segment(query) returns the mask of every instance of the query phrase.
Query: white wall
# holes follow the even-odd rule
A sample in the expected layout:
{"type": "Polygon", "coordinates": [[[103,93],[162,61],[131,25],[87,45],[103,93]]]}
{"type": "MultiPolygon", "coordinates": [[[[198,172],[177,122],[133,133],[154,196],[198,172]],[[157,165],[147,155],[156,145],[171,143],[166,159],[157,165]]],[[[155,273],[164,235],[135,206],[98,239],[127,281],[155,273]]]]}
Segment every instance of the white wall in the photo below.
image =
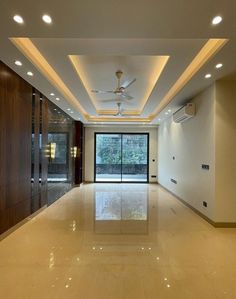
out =
{"type": "Polygon", "coordinates": [[[236,222],[236,190],[235,186],[236,174],[236,81],[225,81],[221,80],[216,82],[216,159],[216,222],[236,222]]]}
{"type": "Polygon", "coordinates": [[[215,104],[214,100],[215,96],[215,88],[212,86],[194,98],[193,100],[196,104],[197,113],[195,117],[181,124],[174,123],[171,118],[163,122],[158,129],[158,179],[159,183],[182,199],[196,209],[211,219],[215,219],[214,191],[215,187],[214,181],[215,179],[215,150],[214,146],[215,142],[214,116],[215,104]],[[201,168],[201,164],[210,164],[210,170],[208,171],[201,168]],[[208,207],[203,207],[203,201],[207,201],[208,207]],[[177,184],[172,183],[170,180],[172,178],[176,180],[177,184]]]}
{"type": "Polygon", "coordinates": [[[123,133],[131,132],[138,133],[136,132],[145,133],[149,133],[149,182],[155,182],[158,180],[155,178],[151,178],[152,175],[156,175],[157,161],[157,128],[147,127],[123,126],[119,125],[115,126],[91,127],[86,127],[85,130],[85,181],[90,182],[94,181],[94,132],[125,132],[123,133]],[[152,161],[154,158],[155,162],[152,161]]]}

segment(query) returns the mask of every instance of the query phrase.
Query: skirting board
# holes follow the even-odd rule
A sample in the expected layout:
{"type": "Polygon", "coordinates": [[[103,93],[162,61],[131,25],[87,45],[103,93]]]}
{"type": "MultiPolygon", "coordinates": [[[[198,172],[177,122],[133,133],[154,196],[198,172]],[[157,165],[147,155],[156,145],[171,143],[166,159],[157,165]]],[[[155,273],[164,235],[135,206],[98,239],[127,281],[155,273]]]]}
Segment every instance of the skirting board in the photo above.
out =
{"type": "Polygon", "coordinates": [[[158,183],[161,187],[170,193],[174,196],[181,202],[186,206],[196,213],[198,215],[209,223],[216,228],[236,228],[236,223],[222,222],[215,222],[209,218],[193,207],[181,198],[171,191],[169,190],[165,187],[162,184],[158,183]]]}
{"type": "Polygon", "coordinates": [[[44,205],[43,207],[38,210],[21,221],[6,231],[0,235],[0,241],[4,239],[19,228],[23,225],[28,222],[33,218],[43,211],[43,210],[47,208],[47,205],[44,205]]]}
{"type": "MultiPolygon", "coordinates": [[[[85,181],[81,184],[89,184],[96,183],[94,181],[85,181]]],[[[108,182],[111,183],[120,183],[118,184],[123,183],[133,183],[131,182],[108,182]]],[[[150,181],[146,184],[158,184],[158,182],[154,181],[156,182],[150,182],[150,181]]],[[[100,183],[99,181],[98,183],[100,183]]]]}

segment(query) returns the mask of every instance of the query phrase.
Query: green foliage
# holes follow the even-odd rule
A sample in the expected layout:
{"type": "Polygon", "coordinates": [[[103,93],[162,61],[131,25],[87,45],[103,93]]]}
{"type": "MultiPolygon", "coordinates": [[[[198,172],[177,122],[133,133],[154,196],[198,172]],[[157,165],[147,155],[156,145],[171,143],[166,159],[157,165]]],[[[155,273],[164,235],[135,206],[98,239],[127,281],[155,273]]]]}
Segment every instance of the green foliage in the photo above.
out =
{"type": "MultiPolygon", "coordinates": [[[[147,149],[147,142],[146,135],[126,135],[123,137],[123,141],[122,164],[146,164],[147,162],[147,155],[146,157],[147,149]]],[[[96,145],[97,149],[97,157],[99,164],[117,164],[121,163],[121,140],[119,135],[97,135],[96,145]]]]}

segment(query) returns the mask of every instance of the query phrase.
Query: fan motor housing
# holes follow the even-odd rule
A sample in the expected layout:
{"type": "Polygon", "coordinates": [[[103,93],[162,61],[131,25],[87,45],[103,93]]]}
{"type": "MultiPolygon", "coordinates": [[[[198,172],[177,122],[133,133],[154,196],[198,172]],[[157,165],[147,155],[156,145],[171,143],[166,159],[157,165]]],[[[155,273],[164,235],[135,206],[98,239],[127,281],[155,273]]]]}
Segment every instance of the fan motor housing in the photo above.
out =
{"type": "Polygon", "coordinates": [[[118,70],[116,73],[117,78],[120,79],[123,73],[121,70],[118,70]]]}

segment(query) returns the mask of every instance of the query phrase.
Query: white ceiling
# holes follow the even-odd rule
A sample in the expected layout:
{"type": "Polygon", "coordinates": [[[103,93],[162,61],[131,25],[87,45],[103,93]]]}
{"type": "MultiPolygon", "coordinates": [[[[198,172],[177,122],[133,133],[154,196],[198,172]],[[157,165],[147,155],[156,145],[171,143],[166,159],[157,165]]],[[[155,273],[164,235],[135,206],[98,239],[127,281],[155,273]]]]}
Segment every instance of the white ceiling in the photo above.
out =
{"type": "Polygon", "coordinates": [[[177,1],[169,0],[138,1],[126,0],[115,1],[111,0],[89,1],[60,1],[60,6],[56,0],[44,1],[0,1],[0,59],[67,112],[67,108],[71,108],[75,112],[70,115],[76,119],[81,119],[86,123],[92,123],[91,119],[86,118],[86,114],[92,117],[99,116],[99,110],[115,110],[115,103],[102,102],[107,96],[90,94],[89,89],[110,89],[116,86],[115,70],[120,69],[124,70],[124,79],[134,77],[138,79],[129,90],[130,95],[134,96],[133,100],[124,102],[123,107],[130,111],[140,111],[140,120],[136,118],[136,123],[140,123],[154,111],[168,92],[195,57],[210,38],[226,38],[230,40],[199,69],[179,91],[161,113],[150,122],[156,124],[159,118],[164,118],[164,112],[168,109],[176,110],[180,105],[216,80],[230,75],[236,71],[236,24],[235,19],[236,1],[190,0],[177,1]],[[73,95],[79,106],[72,101],[44,75],[36,64],[31,62],[9,39],[11,37],[28,37],[59,76],[73,95]],[[154,78],[158,68],[158,56],[170,56],[156,83],[154,78]],[[82,77],[78,75],[69,59],[69,55],[76,55],[81,68],[82,77]],[[222,15],[224,21],[214,28],[211,24],[211,19],[218,14],[222,15]],[[53,23],[49,25],[44,24],[41,20],[42,13],[49,13],[53,19],[53,23]],[[19,14],[26,20],[23,25],[16,24],[12,19],[14,14],[19,14]],[[16,59],[23,61],[23,67],[18,67],[13,64],[16,59]],[[216,70],[214,65],[221,61],[224,65],[221,70],[216,70]],[[49,97],[52,91],[61,99],[58,103],[54,97],[49,97]],[[212,73],[212,78],[207,80],[203,76],[208,72],[212,73]],[[25,74],[29,70],[33,71],[34,77],[29,77],[25,74]],[[149,97],[145,96],[152,91],[149,97]]]}

